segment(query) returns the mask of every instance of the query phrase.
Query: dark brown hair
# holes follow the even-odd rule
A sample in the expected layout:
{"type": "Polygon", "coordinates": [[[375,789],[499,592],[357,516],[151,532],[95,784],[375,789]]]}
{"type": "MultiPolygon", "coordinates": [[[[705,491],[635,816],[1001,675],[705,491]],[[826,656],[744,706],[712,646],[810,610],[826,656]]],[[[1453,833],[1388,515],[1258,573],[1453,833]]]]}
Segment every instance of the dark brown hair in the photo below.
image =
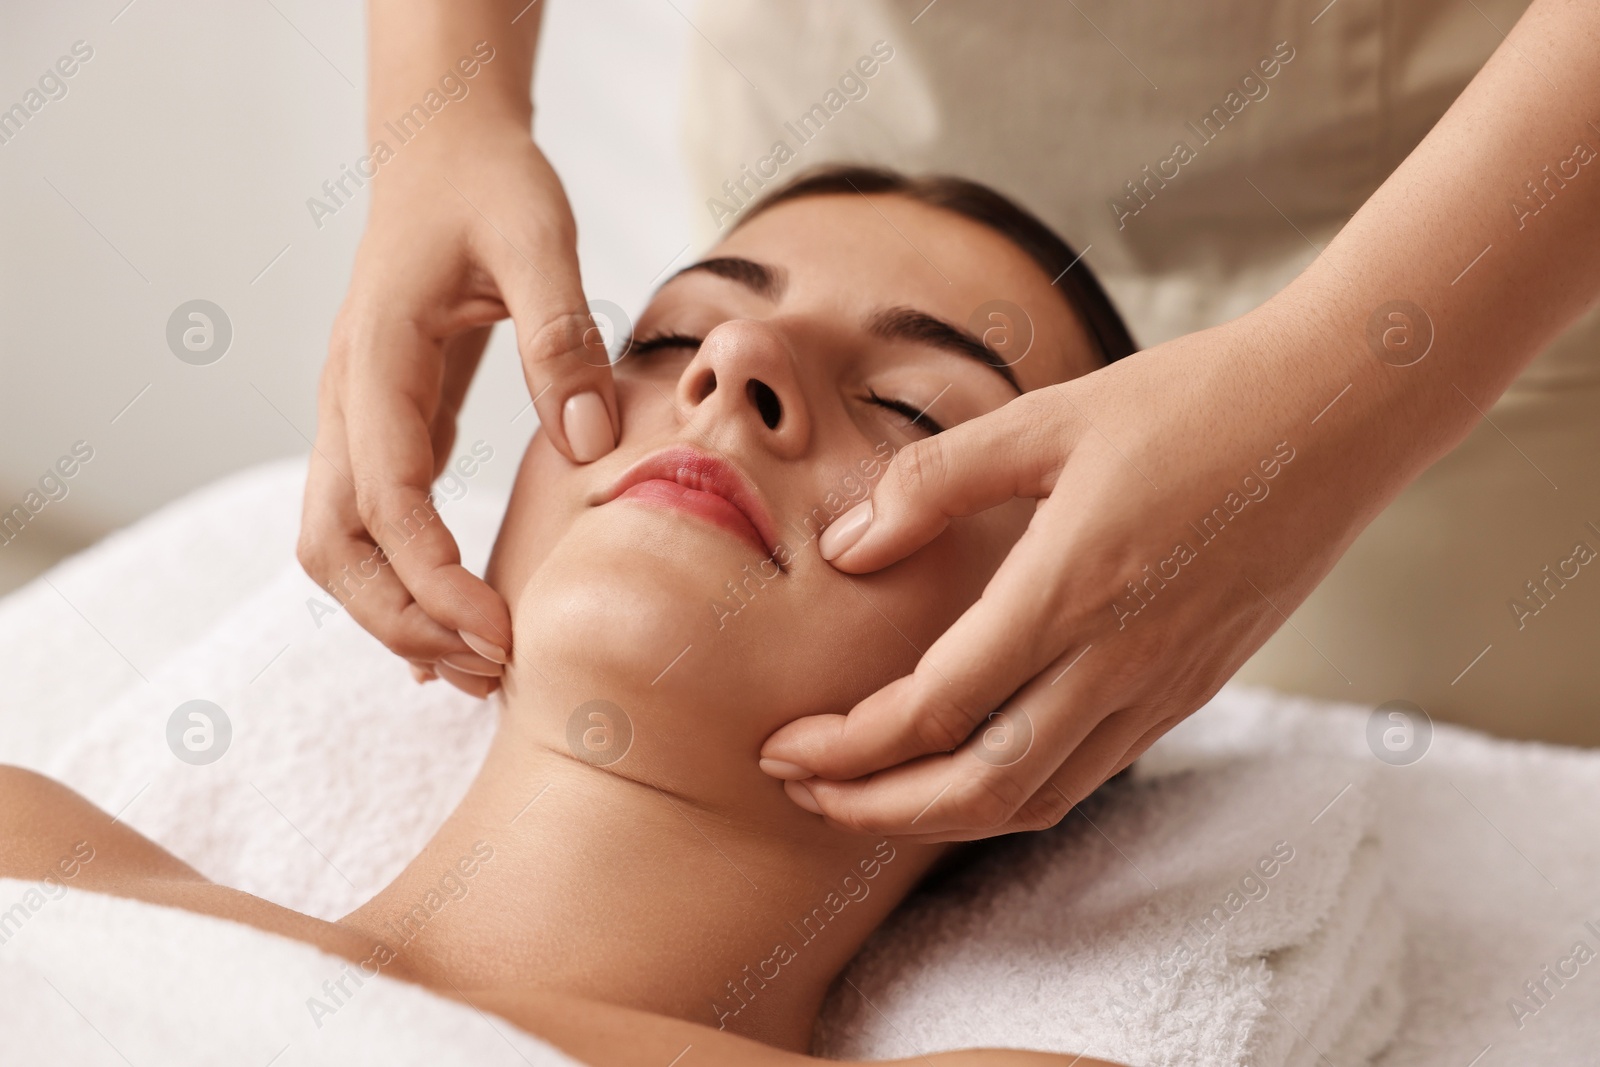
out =
{"type": "Polygon", "coordinates": [[[1080,318],[1107,364],[1130,354],[1138,349],[1123,319],[1086,263],[1080,262],[1079,254],[1040,219],[1002,194],[978,182],[949,175],[908,176],[885,168],[850,165],[828,165],[805,173],[754,202],[739,221],[739,225],[776,205],[806,197],[839,194],[893,194],[946,210],[982,224],[1007,239],[1040,266],[1080,318]]]}

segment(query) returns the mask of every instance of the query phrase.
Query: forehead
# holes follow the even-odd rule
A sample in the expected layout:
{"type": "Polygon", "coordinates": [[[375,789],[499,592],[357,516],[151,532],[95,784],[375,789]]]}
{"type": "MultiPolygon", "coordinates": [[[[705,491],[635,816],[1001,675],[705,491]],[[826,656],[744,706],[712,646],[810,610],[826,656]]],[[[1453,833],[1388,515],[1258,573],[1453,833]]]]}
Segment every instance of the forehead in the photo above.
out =
{"type": "Polygon", "coordinates": [[[1037,389],[1090,371],[1101,362],[1064,296],[1031,258],[990,227],[946,210],[894,195],[822,195],[786,202],[762,212],[729,234],[708,256],[740,256],[781,269],[787,279],[779,307],[828,311],[861,322],[886,307],[911,307],[928,313],[981,337],[1007,357],[1023,390],[1037,389]]]}

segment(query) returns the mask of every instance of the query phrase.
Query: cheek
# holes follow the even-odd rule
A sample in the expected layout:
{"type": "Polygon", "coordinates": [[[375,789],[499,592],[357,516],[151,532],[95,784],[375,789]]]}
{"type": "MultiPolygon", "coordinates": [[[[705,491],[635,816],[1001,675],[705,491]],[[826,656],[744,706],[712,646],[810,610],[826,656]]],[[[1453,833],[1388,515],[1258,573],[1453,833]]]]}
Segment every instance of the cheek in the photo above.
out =
{"type": "Polygon", "coordinates": [[[1015,501],[972,517],[954,520],[939,537],[894,568],[902,579],[890,602],[878,605],[906,637],[924,650],[940,637],[978,599],[1015,542],[1025,530],[1032,511],[1031,501],[1015,501]]]}
{"type": "Polygon", "coordinates": [[[752,666],[751,678],[762,678],[777,723],[805,714],[844,710],[896,678],[910,673],[923,654],[977,599],[1029,521],[1033,503],[1020,500],[968,519],[958,520],[930,544],[899,563],[867,576],[845,576],[819,560],[804,589],[793,590],[798,601],[764,617],[752,607],[739,617],[749,623],[736,636],[747,643],[736,661],[752,666]]]}
{"type": "MultiPolygon", "coordinates": [[[[512,496],[489,566],[488,582],[510,600],[510,594],[517,591],[583,509],[581,498],[596,487],[596,479],[589,469],[573,467],[555,448],[542,428],[532,438],[520,465],[512,496]]],[[[642,366],[625,366],[616,373],[616,392],[623,435],[616,455],[642,456],[640,441],[659,441],[674,428],[675,409],[662,396],[671,397],[677,377],[642,366]]]]}
{"type": "Polygon", "coordinates": [[[622,443],[646,438],[655,439],[677,425],[676,393],[680,379],[689,362],[688,357],[651,356],[649,362],[626,358],[614,368],[614,381],[622,432],[622,443]]]}
{"type": "Polygon", "coordinates": [[[578,472],[558,454],[542,431],[535,436],[523,458],[508,505],[484,577],[514,608],[524,585],[578,514],[579,484],[573,483],[578,472]]]}

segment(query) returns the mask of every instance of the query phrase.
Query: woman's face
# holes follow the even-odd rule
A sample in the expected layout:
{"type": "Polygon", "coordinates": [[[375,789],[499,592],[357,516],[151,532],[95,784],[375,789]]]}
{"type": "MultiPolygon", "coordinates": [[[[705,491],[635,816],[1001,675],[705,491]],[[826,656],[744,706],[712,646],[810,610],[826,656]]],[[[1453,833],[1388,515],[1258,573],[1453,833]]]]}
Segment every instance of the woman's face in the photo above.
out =
{"type": "Polygon", "coordinates": [[[539,433],[524,458],[488,574],[513,611],[515,656],[503,683],[512,709],[525,692],[556,687],[558,707],[600,698],[619,705],[633,722],[634,744],[667,759],[717,740],[751,756],[777,727],[807,714],[841,711],[914,666],[919,654],[973,602],[1030,519],[1034,503],[1021,500],[952,523],[926,547],[883,571],[854,577],[835,570],[818,554],[819,531],[865,496],[896,450],[996,409],[1024,392],[1086,373],[1099,363],[1085,332],[1043,271],[999,234],[957,215],[892,195],[808,197],[769,209],[729,235],[706,259],[669,279],[635,323],[631,349],[614,367],[622,435],[615,451],[584,467],[569,463],[539,433]],[[996,300],[1020,308],[1031,323],[1008,323],[996,300]]]}

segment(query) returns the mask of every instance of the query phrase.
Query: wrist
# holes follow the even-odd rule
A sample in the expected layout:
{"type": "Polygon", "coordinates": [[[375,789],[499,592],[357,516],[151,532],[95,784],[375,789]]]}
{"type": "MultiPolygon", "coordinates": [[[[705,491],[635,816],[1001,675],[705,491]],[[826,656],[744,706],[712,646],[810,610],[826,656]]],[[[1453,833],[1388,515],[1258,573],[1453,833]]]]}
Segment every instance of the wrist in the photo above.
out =
{"type": "Polygon", "coordinates": [[[387,141],[393,149],[427,132],[427,140],[441,140],[458,136],[496,138],[513,134],[531,137],[532,105],[527,75],[508,69],[505,56],[484,41],[456,56],[417,63],[409,69],[416,72],[433,71],[433,75],[392,80],[393,84],[372,87],[366,120],[369,142],[387,141]]]}
{"type": "Polygon", "coordinates": [[[1336,408],[1345,414],[1336,422],[1331,411],[1315,425],[1332,434],[1342,425],[1380,445],[1407,480],[1448,452],[1476,426],[1480,416],[1474,404],[1487,408],[1500,389],[1477,379],[1482,342],[1456,322],[1457,309],[1445,295],[1424,284],[1395,284],[1345,257],[1336,266],[1325,254],[1259,309],[1287,362],[1325,390],[1350,388],[1336,408]]]}
{"type": "Polygon", "coordinates": [[[1277,389],[1273,421],[1298,447],[1308,506],[1322,513],[1332,526],[1346,526],[1352,538],[1416,477],[1458,444],[1477,424],[1481,416],[1459,389],[1458,356],[1439,336],[1439,322],[1419,305],[1389,291],[1362,284],[1359,274],[1318,261],[1272,298],[1246,316],[1250,349],[1262,379],[1277,389]]]}
{"type": "Polygon", "coordinates": [[[369,5],[369,54],[368,133],[372,138],[380,138],[390,124],[406,133],[400,121],[403,116],[449,118],[454,127],[468,114],[477,122],[510,124],[531,131],[531,83],[542,9],[527,10],[518,0],[374,0],[369,5]]]}
{"type": "Polygon", "coordinates": [[[528,110],[484,104],[481,108],[473,96],[460,101],[448,102],[435,113],[421,102],[386,113],[375,111],[369,116],[367,136],[370,152],[379,153],[386,147],[390,156],[461,156],[465,153],[531,144],[531,114],[528,110]]]}

